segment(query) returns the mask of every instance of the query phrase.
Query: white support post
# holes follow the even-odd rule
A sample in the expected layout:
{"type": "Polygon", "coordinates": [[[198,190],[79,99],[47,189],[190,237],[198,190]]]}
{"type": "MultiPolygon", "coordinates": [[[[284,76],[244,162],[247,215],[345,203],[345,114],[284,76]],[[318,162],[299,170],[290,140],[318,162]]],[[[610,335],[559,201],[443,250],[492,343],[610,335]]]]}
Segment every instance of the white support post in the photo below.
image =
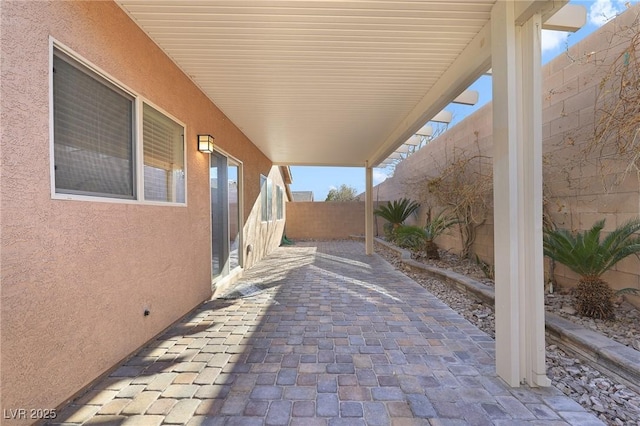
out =
{"type": "Polygon", "coordinates": [[[516,122],[515,30],[513,7],[512,2],[496,2],[492,10],[491,24],[493,93],[493,104],[494,186],[494,250],[495,266],[496,366],[497,374],[511,386],[520,386],[519,358],[520,354],[519,338],[518,255],[517,191],[516,122]]]}
{"type": "Polygon", "coordinates": [[[532,386],[547,386],[551,383],[545,375],[544,358],[545,354],[544,333],[542,230],[542,176],[541,131],[540,43],[541,25],[540,14],[536,13],[521,26],[515,25],[514,2],[501,1],[495,3],[492,13],[493,124],[494,160],[494,236],[496,267],[495,275],[496,289],[496,371],[511,387],[526,383],[532,386]]]}
{"type": "Polygon", "coordinates": [[[524,265],[521,283],[525,286],[523,297],[521,297],[521,312],[524,316],[525,337],[524,350],[526,358],[524,376],[529,386],[550,386],[551,382],[546,375],[545,358],[546,354],[545,339],[544,280],[543,229],[542,205],[543,193],[542,154],[542,95],[541,72],[541,34],[542,24],[539,12],[522,25],[519,38],[520,48],[519,73],[519,91],[522,95],[521,101],[522,111],[520,115],[521,145],[521,158],[522,178],[519,182],[520,201],[522,212],[521,219],[522,247],[519,251],[520,265],[524,265]]]}
{"type": "Polygon", "coordinates": [[[370,255],[374,254],[373,232],[374,228],[373,223],[374,218],[373,209],[373,170],[367,161],[365,169],[366,182],[365,195],[365,254],[370,255]]]}

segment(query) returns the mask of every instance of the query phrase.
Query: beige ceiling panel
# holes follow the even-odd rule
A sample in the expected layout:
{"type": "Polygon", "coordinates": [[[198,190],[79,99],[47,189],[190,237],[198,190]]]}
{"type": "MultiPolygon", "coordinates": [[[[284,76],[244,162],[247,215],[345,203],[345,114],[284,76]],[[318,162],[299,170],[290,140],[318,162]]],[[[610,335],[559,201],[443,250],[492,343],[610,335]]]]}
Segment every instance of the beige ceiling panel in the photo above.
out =
{"type": "Polygon", "coordinates": [[[121,7],[258,147],[277,164],[291,164],[361,166],[388,138],[447,71],[461,53],[488,22],[494,0],[404,1],[321,1],[301,0],[279,1],[249,0],[244,1],[126,0],[116,0],[121,7]]]}

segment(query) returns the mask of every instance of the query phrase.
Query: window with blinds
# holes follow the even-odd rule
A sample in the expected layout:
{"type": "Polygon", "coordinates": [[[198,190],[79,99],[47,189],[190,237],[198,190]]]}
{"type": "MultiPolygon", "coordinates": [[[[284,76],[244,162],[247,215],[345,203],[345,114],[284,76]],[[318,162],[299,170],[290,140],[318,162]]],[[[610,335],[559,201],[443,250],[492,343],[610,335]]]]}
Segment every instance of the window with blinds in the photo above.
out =
{"type": "Polygon", "coordinates": [[[184,128],[160,112],[145,103],[143,109],[143,144],[144,166],[144,195],[146,200],[161,201],[180,203],[185,203],[184,135],[184,128]]]}
{"type": "Polygon", "coordinates": [[[54,160],[54,184],[56,193],[174,203],[185,203],[186,193],[184,126],[139,99],[55,46],[53,52],[53,92],[54,160]],[[142,114],[136,114],[136,105],[142,110],[142,114]],[[142,159],[136,157],[136,152],[141,152],[142,159]],[[141,141],[136,141],[136,135],[141,135],[141,141]]]}
{"type": "Polygon", "coordinates": [[[135,191],[134,130],[134,98],[57,49],[54,51],[53,64],[54,166],[56,192],[63,193],[135,199],[136,195],[135,191]]]}

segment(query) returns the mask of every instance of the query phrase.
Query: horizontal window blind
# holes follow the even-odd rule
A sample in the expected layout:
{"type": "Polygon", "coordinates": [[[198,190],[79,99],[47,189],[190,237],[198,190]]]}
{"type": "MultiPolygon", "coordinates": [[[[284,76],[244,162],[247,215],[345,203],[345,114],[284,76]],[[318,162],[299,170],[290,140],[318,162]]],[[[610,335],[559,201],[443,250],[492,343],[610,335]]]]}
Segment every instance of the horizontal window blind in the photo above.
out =
{"type": "Polygon", "coordinates": [[[56,192],[128,198],[135,198],[134,183],[133,123],[134,102],[133,98],[98,75],[93,73],[60,51],[55,50],[53,61],[54,68],[53,79],[54,145],[55,182],[56,192]]]}
{"type": "Polygon", "coordinates": [[[145,199],[150,200],[184,203],[185,199],[184,136],[184,131],[183,127],[149,105],[143,104],[143,142],[144,164],[144,187],[145,199]]]}

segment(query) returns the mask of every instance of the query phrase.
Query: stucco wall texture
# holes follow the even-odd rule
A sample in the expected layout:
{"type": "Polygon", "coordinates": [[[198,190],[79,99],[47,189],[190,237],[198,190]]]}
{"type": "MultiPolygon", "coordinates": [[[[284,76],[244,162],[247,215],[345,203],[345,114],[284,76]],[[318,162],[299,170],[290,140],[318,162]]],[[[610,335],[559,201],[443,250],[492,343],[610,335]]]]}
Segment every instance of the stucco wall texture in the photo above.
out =
{"type": "MultiPolygon", "coordinates": [[[[580,152],[593,140],[594,111],[599,85],[608,71],[613,58],[618,57],[629,44],[630,25],[635,25],[634,31],[638,30],[638,17],[640,6],[636,5],[547,64],[542,68],[543,88],[543,161],[545,193],[548,198],[547,211],[557,226],[573,230],[589,229],[597,220],[606,219],[605,232],[619,226],[628,220],[640,216],[640,182],[634,171],[614,185],[610,183],[620,177],[630,161],[614,161],[598,158],[599,152],[595,153],[585,162],[580,152]]],[[[411,183],[426,176],[436,177],[444,165],[448,164],[455,151],[492,157],[492,109],[489,103],[397,165],[393,176],[374,188],[374,197],[379,200],[393,200],[403,197],[418,199],[419,189],[411,183]]],[[[616,289],[630,287],[640,289],[640,259],[632,256],[622,261],[602,277],[616,289]]],[[[485,222],[478,227],[477,238],[471,250],[493,264],[493,219],[490,211],[485,222]]],[[[560,285],[575,286],[578,277],[562,265],[556,265],[555,277],[560,285]]],[[[437,239],[441,247],[459,251],[461,247],[458,233],[454,231],[437,239]]],[[[631,302],[640,305],[640,298],[629,296],[631,302]]],[[[424,209],[420,209],[419,222],[424,223],[424,209]]],[[[612,152],[609,147],[604,154],[612,152]]]]}
{"type": "Polygon", "coordinates": [[[2,139],[0,188],[1,238],[1,409],[55,408],[211,295],[209,201],[209,156],[196,151],[196,134],[211,133],[222,149],[243,162],[245,243],[262,247],[244,261],[248,267],[279,244],[279,236],[264,242],[265,227],[255,206],[260,190],[260,174],[277,174],[277,169],[122,11],[113,2],[3,1],[1,6],[1,131],[2,139]],[[50,36],[70,48],[121,83],[186,124],[187,159],[187,206],[162,206],[131,203],[54,200],[51,196],[49,117],[50,36]],[[150,316],[143,316],[144,309],[150,309],[150,316]]]}

